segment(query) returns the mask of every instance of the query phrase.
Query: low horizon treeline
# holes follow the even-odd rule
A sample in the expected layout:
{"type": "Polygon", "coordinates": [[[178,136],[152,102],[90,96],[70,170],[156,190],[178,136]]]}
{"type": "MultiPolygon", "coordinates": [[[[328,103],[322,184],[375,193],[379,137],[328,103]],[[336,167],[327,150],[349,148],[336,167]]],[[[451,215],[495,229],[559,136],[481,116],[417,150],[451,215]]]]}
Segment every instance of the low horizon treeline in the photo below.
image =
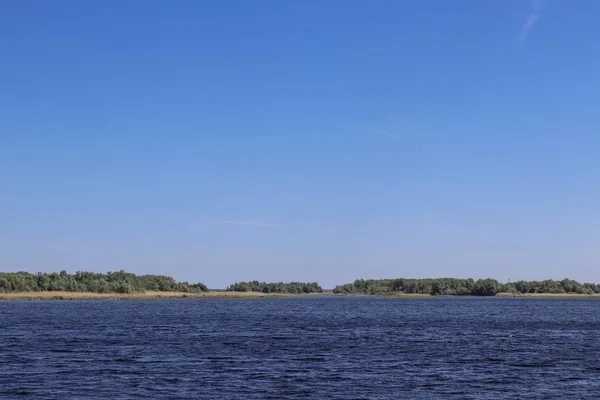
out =
{"type": "Polygon", "coordinates": [[[172,277],[161,275],[138,275],[123,271],[103,273],[85,272],[79,271],[74,274],[70,274],[63,270],[58,273],[32,273],[24,272],[0,273],[0,293],[13,292],[65,291],[72,292],[116,293],[125,294],[149,291],[169,291],[195,293],[208,291],[207,287],[202,283],[191,284],[187,282],[177,282],[172,277]]]}
{"type": "MultiPolygon", "coordinates": [[[[163,275],[138,275],[121,270],[116,272],[99,273],[78,271],[74,274],[70,274],[63,270],[57,273],[31,273],[22,271],[16,272],[0,272],[0,293],[54,291],[77,292],[112,293],[126,294],[149,291],[165,291],[194,293],[205,292],[209,290],[205,284],[201,283],[191,284],[187,282],[177,282],[174,278],[163,275]]],[[[324,293],[322,288],[317,282],[308,282],[270,283],[255,281],[249,282],[240,282],[230,285],[225,291],[298,294],[307,293],[324,293]]]]}
{"type": "Polygon", "coordinates": [[[530,294],[542,293],[557,294],[587,294],[600,293],[600,285],[592,283],[580,283],[572,279],[533,281],[521,281],[502,283],[494,279],[485,279],[437,278],[415,279],[399,278],[397,279],[358,279],[351,283],[337,286],[333,289],[333,293],[340,294],[417,294],[471,296],[494,296],[499,293],[530,294]]]}
{"type": "Polygon", "coordinates": [[[231,285],[226,289],[227,291],[244,292],[278,293],[300,294],[305,293],[305,294],[312,293],[322,293],[324,292],[321,286],[316,282],[293,282],[285,283],[281,282],[275,283],[271,283],[255,281],[251,281],[249,282],[238,282],[231,285]]]}
{"type": "MultiPolygon", "coordinates": [[[[332,292],[336,294],[362,294],[375,295],[398,294],[418,294],[468,296],[493,296],[499,293],[530,294],[589,294],[600,293],[600,284],[579,282],[571,279],[534,281],[519,281],[502,283],[494,279],[432,278],[418,279],[398,278],[396,279],[358,279],[351,283],[336,286],[332,292]]],[[[63,270],[57,273],[0,272],[0,293],[15,292],[58,291],[77,292],[120,293],[124,294],[148,291],[166,291],[195,293],[208,291],[207,285],[200,283],[177,282],[174,278],[163,275],[138,275],[121,270],[116,272],[99,273],[78,271],[74,274],[70,274],[63,270]]],[[[316,282],[270,282],[250,281],[248,282],[237,282],[227,287],[225,291],[297,294],[324,293],[323,288],[316,282]]]]}

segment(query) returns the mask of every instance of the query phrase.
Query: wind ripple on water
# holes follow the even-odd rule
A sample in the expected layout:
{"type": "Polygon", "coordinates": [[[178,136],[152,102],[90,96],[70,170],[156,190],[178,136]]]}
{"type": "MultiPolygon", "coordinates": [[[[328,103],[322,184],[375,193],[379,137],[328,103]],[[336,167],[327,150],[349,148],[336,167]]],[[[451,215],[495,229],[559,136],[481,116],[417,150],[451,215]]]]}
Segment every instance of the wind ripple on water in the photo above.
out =
{"type": "Polygon", "coordinates": [[[389,299],[357,297],[270,299],[216,299],[114,302],[79,301],[75,302],[0,302],[0,397],[57,399],[72,398],[152,399],[159,398],[182,399],[196,398],[259,399],[329,398],[336,399],[464,399],[561,398],[596,399],[600,390],[600,319],[598,300],[470,299],[389,299]]]}

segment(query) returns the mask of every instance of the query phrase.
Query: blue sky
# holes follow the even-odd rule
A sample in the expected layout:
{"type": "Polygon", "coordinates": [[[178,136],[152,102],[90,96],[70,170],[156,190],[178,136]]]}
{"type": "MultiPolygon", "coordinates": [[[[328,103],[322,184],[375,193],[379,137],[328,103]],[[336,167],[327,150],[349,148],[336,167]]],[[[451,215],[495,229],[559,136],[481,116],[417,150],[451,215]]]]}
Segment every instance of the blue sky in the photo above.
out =
{"type": "Polygon", "coordinates": [[[600,3],[591,0],[352,1],[140,1],[35,1],[11,0],[0,3],[0,270],[54,271],[59,269],[104,271],[122,269],[138,273],[162,273],[219,288],[238,280],[315,280],[327,287],[361,278],[445,276],[508,279],[570,278],[600,282],[600,173],[600,53],[598,49],[600,3]]]}

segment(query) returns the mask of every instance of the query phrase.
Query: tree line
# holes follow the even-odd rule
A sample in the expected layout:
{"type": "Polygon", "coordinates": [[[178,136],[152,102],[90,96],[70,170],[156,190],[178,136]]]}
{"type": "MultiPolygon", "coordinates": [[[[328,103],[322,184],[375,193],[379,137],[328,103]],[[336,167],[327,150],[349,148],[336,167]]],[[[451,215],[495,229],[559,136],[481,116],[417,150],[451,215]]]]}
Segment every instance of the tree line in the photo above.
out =
{"type": "Polygon", "coordinates": [[[63,270],[58,273],[41,273],[33,274],[25,272],[5,273],[0,273],[0,293],[9,292],[61,291],[75,292],[120,293],[124,294],[148,291],[173,291],[195,293],[209,290],[203,283],[176,282],[172,277],[160,275],[138,275],[122,271],[105,273],[81,272],[70,274],[63,270]]]}
{"type": "Polygon", "coordinates": [[[574,280],[566,279],[561,280],[527,281],[521,281],[501,283],[494,279],[481,279],[477,280],[471,279],[445,278],[410,279],[401,278],[397,279],[381,279],[377,280],[369,279],[358,279],[352,283],[336,286],[332,292],[339,294],[392,294],[396,293],[411,294],[452,295],[463,296],[467,295],[478,296],[493,296],[501,292],[518,294],[537,293],[566,294],[587,294],[600,293],[600,285],[592,283],[580,283],[574,280]]]}
{"type": "MultiPolygon", "coordinates": [[[[600,293],[600,284],[578,282],[570,279],[534,281],[521,281],[501,283],[494,279],[483,279],[437,278],[417,279],[399,278],[397,279],[359,279],[351,283],[336,286],[332,291],[337,294],[367,294],[374,295],[397,294],[409,294],[493,296],[500,292],[519,294],[538,293],[561,294],[587,294],[600,293]]],[[[9,292],[59,291],[109,293],[131,293],[149,291],[166,291],[195,293],[209,291],[205,284],[199,283],[178,282],[171,277],[162,275],[138,275],[123,271],[100,273],[78,271],[74,274],[70,274],[63,270],[57,273],[40,273],[34,274],[26,272],[0,273],[0,293],[9,292]]],[[[268,282],[251,281],[234,283],[228,287],[226,291],[297,294],[323,293],[322,287],[316,282],[268,282]]]]}
{"type": "Polygon", "coordinates": [[[295,282],[285,283],[281,282],[275,283],[270,283],[255,281],[249,282],[240,282],[230,285],[227,289],[227,291],[245,292],[280,293],[299,294],[306,293],[304,294],[313,293],[323,293],[323,289],[318,283],[314,282],[307,283],[303,282],[295,282]]]}
{"type": "MultiPolygon", "coordinates": [[[[208,291],[207,286],[202,283],[177,282],[172,277],[161,275],[138,275],[121,270],[116,272],[100,273],[78,271],[74,274],[70,274],[63,270],[57,273],[40,273],[34,274],[26,272],[0,273],[0,293],[21,292],[56,291],[79,292],[112,293],[126,294],[139,292],[152,291],[186,292],[193,293],[208,291]]],[[[301,282],[279,283],[253,282],[240,282],[229,286],[226,291],[274,293],[300,294],[305,293],[323,293],[323,289],[316,282],[306,283],[301,282]]]]}

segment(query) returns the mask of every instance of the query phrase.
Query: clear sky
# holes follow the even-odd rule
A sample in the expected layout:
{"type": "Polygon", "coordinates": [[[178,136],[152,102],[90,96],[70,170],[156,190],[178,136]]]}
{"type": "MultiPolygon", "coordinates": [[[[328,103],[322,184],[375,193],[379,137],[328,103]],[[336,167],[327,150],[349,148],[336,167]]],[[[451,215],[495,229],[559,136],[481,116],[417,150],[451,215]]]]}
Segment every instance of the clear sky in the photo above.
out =
{"type": "Polygon", "coordinates": [[[488,0],[434,1],[368,0],[70,1],[5,0],[0,2],[0,271],[115,270],[169,274],[179,280],[201,281],[216,289],[238,280],[317,280],[326,288],[358,278],[409,277],[491,277],[503,280],[561,278],[600,282],[600,2],[593,0],[488,0]]]}

